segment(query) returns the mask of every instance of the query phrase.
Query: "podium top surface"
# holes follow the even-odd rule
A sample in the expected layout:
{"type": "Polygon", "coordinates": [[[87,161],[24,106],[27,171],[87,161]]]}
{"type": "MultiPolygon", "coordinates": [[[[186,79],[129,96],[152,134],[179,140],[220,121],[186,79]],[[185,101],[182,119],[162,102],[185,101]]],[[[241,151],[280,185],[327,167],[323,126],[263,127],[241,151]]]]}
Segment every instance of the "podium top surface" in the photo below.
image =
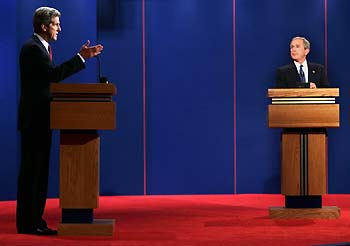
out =
{"type": "Polygon", "coordinates": [[[108,83],[109,84],[103,83],[93,83],[75,84],[53,83],[51,83],[50,89],[53,96],[65,94],[81,94],[79,95],[88,94],[96,94],[94,95],[100,94],[107,95],[111,96],[116,95],[116,88],[114,84],[108,83]]]}
{"type": "Polygon", "coordinates": [[[295,97],[338,97],[339,95],[339,88],[318,88],[314,89],[306,88],[295,88],[291,89],[268,89],[268,96],[269,98],[278,97],[295,97]]]}

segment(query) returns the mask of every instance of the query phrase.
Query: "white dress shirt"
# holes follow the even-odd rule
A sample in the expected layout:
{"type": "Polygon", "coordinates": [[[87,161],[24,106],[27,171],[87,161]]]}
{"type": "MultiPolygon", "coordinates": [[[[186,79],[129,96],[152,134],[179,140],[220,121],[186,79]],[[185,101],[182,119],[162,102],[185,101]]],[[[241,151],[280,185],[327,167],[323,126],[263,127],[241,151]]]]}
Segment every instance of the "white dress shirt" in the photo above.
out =
{"type": "Polygon", "coordinates": [[[305,77],[305,82],[309,82],[308,77],[308,71],[307,60],[306,60],[301,64],[295,61],[294,62],[294,63],[297,69],[297,70],[299,74],[300,68],[300,66],[303,65],[302,69],[304,73],[305,77]]]}
{"type": "MultiPolygon", "coordinates": [[[[48,49],[49,43],[38,34],[36,33],[34,33],[35,37],[36,35],[45,47],[49,55],[50,55],[50,53],[48,49]]],[[[77,54],[81,59],[85,64],[85,59],[78,53],[77,54]]]]}

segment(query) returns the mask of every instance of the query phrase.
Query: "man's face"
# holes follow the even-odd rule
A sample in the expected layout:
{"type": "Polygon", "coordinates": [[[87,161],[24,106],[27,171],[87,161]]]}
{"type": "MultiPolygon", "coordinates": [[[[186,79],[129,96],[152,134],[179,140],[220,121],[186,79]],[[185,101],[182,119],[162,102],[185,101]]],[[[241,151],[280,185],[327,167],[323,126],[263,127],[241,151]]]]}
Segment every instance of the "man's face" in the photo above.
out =
{"type": "Polygon", "coordinates": [[[57,40],[57,36],[58,34],[61,30],[59,17],[55,17],[51,19],[51,22],[47,28],[46,33],[49,40],[53,40],[55,41],[57,40]]]}
{"type": "Polygon", "coordinates": [[[308,53],[309,53],[309,49],[305,49],[304,46],[303,40],[301,39],[294,39],[290,44],[290,50],[291,58],[296,61],[300,63],[304,62],[308,53]]]}

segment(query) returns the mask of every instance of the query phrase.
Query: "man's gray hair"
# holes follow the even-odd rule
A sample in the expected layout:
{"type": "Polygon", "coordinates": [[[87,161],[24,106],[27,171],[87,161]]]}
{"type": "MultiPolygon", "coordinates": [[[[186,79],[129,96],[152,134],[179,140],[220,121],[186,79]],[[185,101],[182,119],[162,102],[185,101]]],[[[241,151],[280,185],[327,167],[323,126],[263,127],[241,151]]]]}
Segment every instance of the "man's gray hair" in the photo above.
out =
{"type": "Polygon", "coordinates": [[[56,9],[49,7],[38,7],[40,8],[36,9],[33,18],[33,22],[34,32],[39,33],[41,32],[41,26],[43,23],[46,27],[47,26],[51,23],[52,19],[53,18],[62,16],[61,15],[61,13],[56,9]]]}
{"type": "Polygon", "coordinates": [[[305,49],[310,49],[310,42],[304,37],[293,37],[291,41],[291,42],[296,39],[300,39],[303,40],[304,48],[305,49]]]}

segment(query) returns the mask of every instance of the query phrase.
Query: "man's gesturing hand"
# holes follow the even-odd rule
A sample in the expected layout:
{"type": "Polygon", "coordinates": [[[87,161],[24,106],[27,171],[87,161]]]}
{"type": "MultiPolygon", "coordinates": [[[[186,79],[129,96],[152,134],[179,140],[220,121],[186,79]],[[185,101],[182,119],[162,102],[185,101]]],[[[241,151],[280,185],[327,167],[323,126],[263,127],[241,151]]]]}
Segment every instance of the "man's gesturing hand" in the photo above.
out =
{"type": "Polygon", "coordinates": [[[104,47],[100,44],[93,46],[88,46],[90,45],[90,41],[88,39],[87,41],[81,48],[79,52],[80,55],[85,59],[87,59],[98,55],[102,52],[103,48],[104,47]]]}

